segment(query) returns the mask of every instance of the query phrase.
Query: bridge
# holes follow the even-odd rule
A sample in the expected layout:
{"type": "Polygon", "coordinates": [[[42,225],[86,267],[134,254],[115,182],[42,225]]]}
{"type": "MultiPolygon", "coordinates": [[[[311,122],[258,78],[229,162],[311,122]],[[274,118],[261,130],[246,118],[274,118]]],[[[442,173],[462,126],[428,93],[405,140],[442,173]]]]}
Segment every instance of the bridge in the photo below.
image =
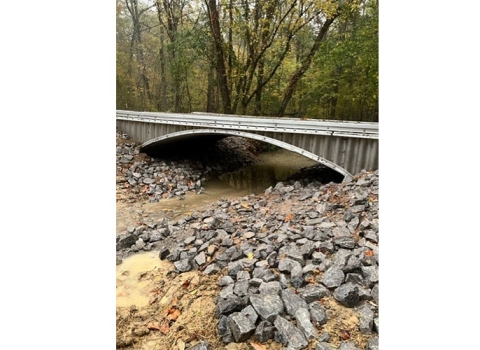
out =
{"type": "Polygon", "coordinates": [[[191,113],[187,114],[177,113],[143,112],[116,110],[116,125],[119,130],[129,135],[136,143],[141,143],[142,152],[158,148],[175,147],[183,143],[188,143],[194,147],[195,143],[216,140],[229,136],[237,136],[262,141],[297,153],[314,160],[331,168],[344,176],[344,182],[363,170],[378,170],[378,150],[379,144],[378,123],[366,122],[339,121],[308,119],[259,117],[204,113],[191,113]]]}

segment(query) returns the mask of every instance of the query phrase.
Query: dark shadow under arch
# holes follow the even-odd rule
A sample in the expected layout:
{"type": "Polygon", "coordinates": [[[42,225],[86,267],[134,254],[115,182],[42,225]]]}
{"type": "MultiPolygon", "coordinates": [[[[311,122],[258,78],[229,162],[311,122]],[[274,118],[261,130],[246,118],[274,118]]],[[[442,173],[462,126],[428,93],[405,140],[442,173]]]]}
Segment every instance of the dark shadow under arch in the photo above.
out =
{"type": "Polygon", "coordinates": [[[228,136],[236,136],[243,137],[268,143],[288,150],[299,154],[316,161],[330,168],[344,176],[344,182],[354,177],[348,171],[334,163],[324,158],[300,148],[279,140],[265,136],[241,131],[220,130],[212,129],[191,129],[193,130],[180,131],[157,137],[148,141],[144,142],[141,146],[142,151],[148,152],[148,149],[156,147],[168,146],[179,147],[182,143],[189,144],[189,148],[194,140],[198,141],[198,137],[202,139],[201,142],[209,143],[213,143],[228,136]]]}

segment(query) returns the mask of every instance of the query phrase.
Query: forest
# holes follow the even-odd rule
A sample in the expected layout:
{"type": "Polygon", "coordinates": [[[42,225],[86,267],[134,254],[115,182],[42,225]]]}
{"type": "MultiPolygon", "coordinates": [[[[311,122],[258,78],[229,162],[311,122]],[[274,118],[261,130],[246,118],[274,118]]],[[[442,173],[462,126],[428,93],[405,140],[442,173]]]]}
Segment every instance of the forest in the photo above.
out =
{"type": "Polygon", "coordinates": [[[200,112],[247,115],[378,122],[378,0],[116,0],[116,108],[126,110],[181,113],[200,112]]]}

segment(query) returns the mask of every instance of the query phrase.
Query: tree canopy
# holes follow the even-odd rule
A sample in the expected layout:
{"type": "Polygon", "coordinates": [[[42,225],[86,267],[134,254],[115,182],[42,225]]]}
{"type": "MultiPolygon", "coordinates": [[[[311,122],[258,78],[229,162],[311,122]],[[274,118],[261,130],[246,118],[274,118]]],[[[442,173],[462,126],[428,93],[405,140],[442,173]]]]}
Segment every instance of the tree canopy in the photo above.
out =
{"type": "Polygon", "coordinates": [[[370,121],[378,121],[378,0],[117,0],[117,93],[117,109],[174,112],[211,112],[232,114],[370,121]]]}

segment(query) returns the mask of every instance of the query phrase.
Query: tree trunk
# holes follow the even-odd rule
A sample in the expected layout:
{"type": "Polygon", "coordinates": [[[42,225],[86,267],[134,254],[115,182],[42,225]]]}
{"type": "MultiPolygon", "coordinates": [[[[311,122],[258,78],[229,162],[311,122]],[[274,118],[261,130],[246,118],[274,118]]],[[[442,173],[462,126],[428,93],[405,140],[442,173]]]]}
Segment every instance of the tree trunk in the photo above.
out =
{"type": "Polygon", "coordinates": [[[161,80],[160,85],[160,90],[159,103],[158,103],[160,111],[168,111],[170,107],[168,98],[167,93],[167,87],[166,64],[166,57],[164,45],[164,30],[161,26],[160,31],[160,47],[159,51],[160,61],[160,76],[161,80]]]}
{"type": "MultiPolygon", "coordinates": [[[[255,97],[255,105],[254,114],[255,116],[259,116],[262,112],[262,90],[261,88],[256,90],[255,97]]],[[[262,86],[264,75],[264,60],[263,58],[259,60],[258,69],[257,86],[262,86]]]]}
{"type": "Polygon", "coordinates": [[[217,111],[217,99],[215,85],[215,69],[216,68],[212,67],[209,69],[208,80],[207,95],[206,112],[212,113],[216,113],[217,111]]]}
{"type": "Polygon", "coordinates": [[[291,77],[287,88],[284,95],[281,106],[277,114],[278,117],[282,117],[286,110],[286,108],[294,93],[298,83],[310,66],[314,55],[318,51],[321,41],[322,41],[330,26],[338,15],[337,14],[326,20],[321,29],[317,35],[314,43],[308,55],[305,57],[300,66],[291,77]]]}
{"type": "Polygon", "coordinates": [[[214,45],[216,61],[216,68],[219,84],[219,88],[223,106],[223,113],[230,114],[231,112],[231,99],[224,58],[223,41],[220,30],[219,15],[216,4],[216,0],[205,0],[208,9],[210,29],[214,40],[214,45]]]}

